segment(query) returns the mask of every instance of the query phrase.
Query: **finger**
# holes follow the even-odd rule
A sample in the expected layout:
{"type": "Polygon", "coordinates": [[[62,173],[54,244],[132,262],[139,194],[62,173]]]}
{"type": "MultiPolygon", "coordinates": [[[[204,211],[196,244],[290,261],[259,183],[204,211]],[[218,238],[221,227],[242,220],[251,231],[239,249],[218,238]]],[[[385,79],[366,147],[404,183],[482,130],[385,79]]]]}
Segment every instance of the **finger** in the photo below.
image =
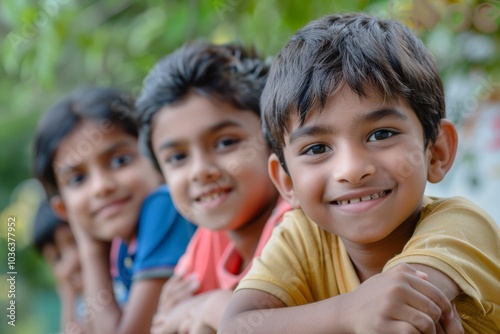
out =
{"type": "MultiPolygon", "coordinates": [[[[394,271],[404,272],[412,275],[421,278],[421,280],[413,280],[413,282],[417,282],[416,286],[412,286],[432,300],[440,309],[442,314],[449,318],[453,318],[453,313],[451,304],[445,294],[432,284],[427,282],[428,280],[428,275],[425,273],[416,269],[412,266],[406,263],[402,263],[389,270],[394,271]]],[[[432,317],[437,322],[439,318],[432,317]]]]}
{"type": "Polygon", "coordinates": [[[395,321],[391,323],[390,324],[390,325],[383,329],[383,333],[394,333],[417,334],[421,334],[422,332],[418,330],[415,326],[406,321],[395,321]]]}
{"type": "Polygon", "coordinates": [[[435,323],[443,316],[447,318],[452,318],[453,312],[451,303],[442,291],[432,284],[422,279],[414,277],[410,277],[409,280],[411,287],[420,293],[416,298],[408,299],[410,305],[431,316],[435,323]]]}
{"type": "Polygon", "coordinates": [[[163,285],[160,297],[160,300],[163,300],[171,295],[173,291],[175,291],[182,283],[183,285],[183,280],[181,277],[177,276],[173,275],[175,276],[170,277],[164,285],[163,285]]]}
{"type": "Polygon", "coordinates": [[[164,312],[160,313],[162,320],[162,332],[171,333],[177,333],[178,329],[180,325],[185,319],[189,318],[189,313],[192,308],[190,303],[185,302],[177,305],[168,312],[164,312]]]}
{"type": "Polygon", "coordinates": [[[436,329],[436,334],[445,334],[445,330],[444,330],[443,326],[439,320],[435,325],[436,325],[435,331],[436,329]]]}
{"type": "Polygon", "coordinates": [[[180,323],[178,328],[177,331],[178,334],[188,334],[192,333],[191,330],[191,323],[192,319],[190,318],[186,318],[180,323]]]}
{"type": "Polygon", "coordinates": [[[392,268],[387,271],[390,272],[402,272],[410,274],[416,276],[420,277],[421,279],[428,280],[428,274],[419,270],[418,270],[409,264],[405,263],[401,263],[392,268]]]}
{"type": "Polygon", "coordinates": [[[168,309],[172,307],[178,303],[192,296],[199,286],[198,282],[190,278],[186,279],[178,278],[176,277],[166,282],[162,291],[161,297],[162,309],[168,309]]]}
{"type": "Polygon", "coordinates": [[[418,331],[418,333],[435,334],[436,332],[435,323],[431,317],[425,313],[411,307],[407,305],[403,305],[403,306],[396,309],[393,315],[394,319],[400,321],[406,322],[418,331]]]}
{"type": "Polygon", "coordinates": [[[171,301],[172,295],[181,280],[181,278],[176,276],[172,276],[165,282],[162,288],[158,304],[158,309],[163,311],[171,307],[172,305],[171,301]]]}
{"type": "Polygon", "coordinates": [[[157,315],[156,314],[153,318],[153,319],[150,331],[151,334],[158,334],[165,333],[164,328],[164,322],[161,316],[157,315]]]}
{"type": "Polygon", "coordinates": [[[169,278],[168,279],[163,285],[162,288],[160,295],[159,301],[161,304],[166,297],[164,296],[168,295],[168,293],[170,289],[169,287],[173,284],[171,283],[174,282],[179,279],[177,278],[179,277],[173,276],[169,278]]]}
{"type": "Polygon", "coordinates": [[[464,331],[461,319],[454,303],[453,305],[453,312],[454,316],[450,319],[446,318],[442,318],[439,323],[442,325],[443,331],[444,333],[451,334],[462,334],[465,332],[464,331]]]}
{"type": "Polygon", "coordinates": [[[195,321],[191,324],[189,334],[211,334],[215,333],[215,330],[210,327],[202,321],[195,321]]]}
{"type": "Polygon", "coordinates": [[[159,325],[162,321],[162,314],[158,312],[153,316],[152,322],[152,326],[155,325],[159,325]]]}

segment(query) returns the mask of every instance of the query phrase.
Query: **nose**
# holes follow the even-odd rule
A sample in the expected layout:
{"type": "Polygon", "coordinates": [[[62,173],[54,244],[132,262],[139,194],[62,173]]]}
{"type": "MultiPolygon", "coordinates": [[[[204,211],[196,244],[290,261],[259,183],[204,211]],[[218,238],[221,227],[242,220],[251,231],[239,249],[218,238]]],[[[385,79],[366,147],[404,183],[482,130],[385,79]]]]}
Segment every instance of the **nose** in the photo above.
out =
{"type": "Polygon", "coordinates": [[[218,166],[215,158],[211,153],[200,150],[197,150],[191,153],[191,160],[190,177],[191,181],[202,183],[212,182],[217,179],[222,175],[222,171],[218,166]]]}
{"type": "Polygon", "coordinates": [[[99,168],[93,169],[90,175],[91,179],[91,189],[93,194],[98,197],[103,197],[113,192],[116,188],[117,183],[112,173],[107,172],[99,168]]]}
{"type": "Polygon", "coordinates": [[[353,185],[356,185],[365,180],[371,175],[375,174],[376,170],[375,164],[370,154],[371,153],[364,149],[350,145],[345,147],[337,148],[334,159],[334,170],[333,174],[336,181],[339,182],[347,182],[353,185]]]}

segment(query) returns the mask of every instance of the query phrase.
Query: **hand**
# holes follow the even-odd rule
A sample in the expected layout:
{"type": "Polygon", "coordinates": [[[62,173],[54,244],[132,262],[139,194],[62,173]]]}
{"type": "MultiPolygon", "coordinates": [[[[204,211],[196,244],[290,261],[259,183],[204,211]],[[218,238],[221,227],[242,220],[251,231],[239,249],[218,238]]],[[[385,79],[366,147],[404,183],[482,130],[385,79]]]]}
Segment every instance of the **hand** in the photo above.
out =
{"type": "Polygon", "coordinates": [[[206,293],[205,294],[207,298],[196,307],[191,310],[189,317],[182,322],[179,327],[178,333],[185,334],[208,334],[215,333],[218,329],[221,320],[225,310],[228,305],[233,294],[233,291],[229,290],[214,290],[206,293]]]}
{"type": "Polygon", "coordinates": [[[367,280],[356,290],[345,295],[343,309],[346,313],[341,315],[356,333],[436,333],[437,323],[442,319],[446,329],[452,334],[454,326],[449,322],[455,315],[450,302],[438,288],[426,281],[427,275],[406,264],[401,264],[383,273],[374,276],[367,280]]]}
{"type": "Polygon", "coordinates": [[[50,266],[54,274],[58,291],[60,295],[76,295],[81,294],[83,289],[82,284],[82,276],[79,256],[77,246],[70,228],[68,225],[61,225],[56,228],[54,235],[54,244],[47,244],[42,250],[44,257],[50,266]]]}
{"type": "Polygon", "coordinates": [[[160,313],[165,314],[170,312],[176,305],[185,300],[193,296],[193,294],[199,289],[199,284],[196,273],[193,273],[185,278],[178,276],[173,276],[163,285],[160,297],[158,304],[158,308],[157,313],[160,314],[160,313]]]}
{"type": "Polygon", "coordinates": [[[447,334],[452,333],[456,333],[463,334],[464,330],[462,324],[461,319],[456,309],[456,305],[454,303],[453,305],[453,311],[454,317],[450,319],[447,319],[442,317],[438,323],[436,325],[436,333],[443,333],[447,334]]]}
{"type": "Polygon", "coordinates": [[[93,258],[95,257],[108,256],[110,251],[111,245],[111,241],[105,241],[99,240],[94,237],[85,229],[83,227],[80,222],[76,221],[76,219],[69,220],[69,225],[71,226],[71,230],[78,246],[79,251],[81,257],[85,256],[93,258]]]}
{"type": "Polygon", "coordinates": [[[200,294],[178,303],[171,308],[167,311],[158,311],[154,317],[151,328],[151,334],[158,334],[177,333],[182,323],[188,319],[190,319],[191,314],[191,310],[196,307],[197,304],[201,302],[205,299],[205,294],[200,294]]]}

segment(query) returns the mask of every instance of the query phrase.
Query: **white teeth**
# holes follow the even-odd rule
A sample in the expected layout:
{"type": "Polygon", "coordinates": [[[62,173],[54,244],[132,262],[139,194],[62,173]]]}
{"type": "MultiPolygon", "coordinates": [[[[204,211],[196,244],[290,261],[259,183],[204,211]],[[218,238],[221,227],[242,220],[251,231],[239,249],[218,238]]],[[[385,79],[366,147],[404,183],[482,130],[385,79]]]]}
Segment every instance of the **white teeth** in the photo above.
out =
{"type": "Polygon", "coordinates": [[[200,202],[209,201],[214,200],[222,196],[223,193],[221,192],[211,194],[202,196],[199,199],[200,202]]]}
{"type": "Polygon", "coordinates": [[[364,196],[360,198],[355,198],[347,200],[345,200],[335,201],[335,203],[339,205],[343,205],[357,203],[370,200],[376,199],[381,197],[385,195],[386,193],[386,191],[381,191],[381,192],[365,196],[364,196]]]}

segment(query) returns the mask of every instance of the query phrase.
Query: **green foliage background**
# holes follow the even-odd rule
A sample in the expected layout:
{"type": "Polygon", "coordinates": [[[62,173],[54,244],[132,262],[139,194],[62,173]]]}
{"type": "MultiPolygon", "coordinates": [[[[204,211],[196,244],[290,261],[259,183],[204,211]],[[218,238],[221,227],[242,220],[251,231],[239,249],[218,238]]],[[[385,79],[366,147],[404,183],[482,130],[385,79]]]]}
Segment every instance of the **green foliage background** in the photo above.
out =
{"type": "MultiPolygon", "coordinates": [[[[498,26],[500,15],[498,1],[362,0],[255,0],[127,0],[2,0],[0,4],[0,197],[1,222],[0,243],[1,333],[53,333],[58,331],[58,302],[52,286],[52,277],[40,258],[28,247],[32,220],[39,194],[37,188],[23,183],[22,191],[13,191],[25,180],[30,178],[32,139],[39,116],[62,96],[78,87],[97,84],[119,87],[137,96],[141,90],[143,78],[158,59],[190,39],[204,38],[218,43],[239,40],[247,45],[254,44],[266,56],[273,56],[296,30],[311,20],[329,13],[351,11],[363,11],[380,16],[399,19],[414,28],[435,53],[445,81],[458,73],[467,74],[473,69],[479,69],[498,78],[499,64],[499,37],[498,26]],[[4,305],[7,301],[6,269],[6,223],[8,214],[23,218],[18,220],[17,285],[17,320],[15,329],[6,325],[4,305]],[[493,52],[479,60],[467,58],[459,42],[471,35],[482,35],[493,47],[493,52]],[[484,13],[480,20],[473,18],[482,5],[484,13]]],[[[454,114],[458,123],[464,113],[459,111],[454,114]]]]}

